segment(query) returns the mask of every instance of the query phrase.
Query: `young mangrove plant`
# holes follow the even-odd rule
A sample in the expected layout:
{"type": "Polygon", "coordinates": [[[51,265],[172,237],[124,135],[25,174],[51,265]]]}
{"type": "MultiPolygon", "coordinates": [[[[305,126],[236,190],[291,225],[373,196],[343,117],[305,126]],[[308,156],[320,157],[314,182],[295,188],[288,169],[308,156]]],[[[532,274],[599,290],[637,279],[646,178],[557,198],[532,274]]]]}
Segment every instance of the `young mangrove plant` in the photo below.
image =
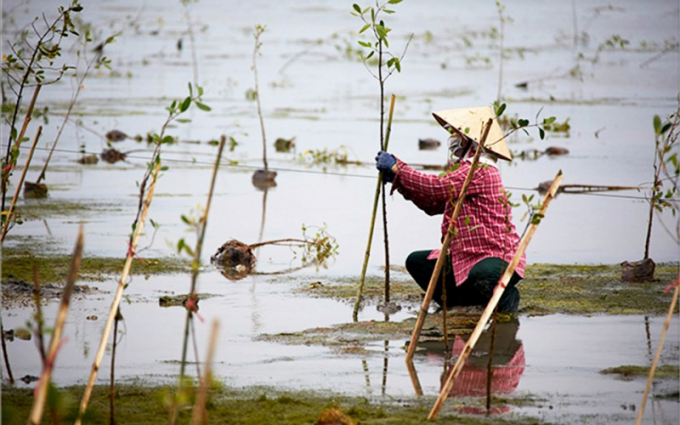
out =
{"type": "Polygon", "coordinates": [[[77,61],[73,68],[74,72],[73,77],[76,81],[75,88],[62,122],[53,142],[47,158],[39,175],[35,182],[26,181],[24,184],[24,196],[38,198],[46,196],[48,191],[47,186],[41,182],[46,176],[47,168],[53,153],[62,134],[63,130],[68,122],[79,95],[84,86],[84,81],[91,71],[104,67],[110,69],[110,60],[102,54],[104,47],[113,42],[118,34],[108,37],[103,41],[97,45],[94,56],[88,57],[89,46],[95,39],[91,25],[84,24],[79,38],[80,48],[76,51],[77,61]]]}
{"type": "MultiPolygon", "coordinates": [[[[628,282],[646,282],[654,280],[655,263],[650,257],[650,247],[652,227],[655,213],[661,213],[669,208],[675,218],[679,206],[677,198],[678,190],[678,181],[680,174],[680,164],[678,160],[677,141],[680,134],[680,108],[674,112],[664,121],[656,114],[653,119],[653,127],[655,136],[652,189],[649,199],[649,211],[644,250],[643,260],[630,262],[626,261],[622,262],[622,280],[628,282]]],[[[677,222],[675,232],[668,232],[677,244],[680,240],[680,221],[677,222]]]]}
{"type": "Polygon", "coordinates": [[[250,100],[256,101],[258,115],[262,138],[263,169],[256,171],[252,177],[252,181],[255,186],[261,188],[276,186],[275,180],[277,172],[269,170],[267,158],[267,148],[265,128],[261,106],[261,94],[259,88],[259,82],[257,66],[257,57],[261,54],[260,49],[262,45],[260,38],[267,27],[257,24],[254,28],[254,40],[255,40],[252,58],[252,68],[254,76],[255,89],[246,91],[246,97],[250,100]]]}
{"type": "MultiPolygon", "coordinates": [[[[173,100],[170,106],[166,108],[168,115],[161,128],[160,133],[153,136],[155,146],[151,158],[144,175],[139,185],[139,202],[135,217],[131,226],[131,231],[127,244],[127,251],[125,262],[111,306],[87,384],[82,398],[76,423],[81,424],[88,405],[89,401],[111,331],[114,321],[118,319],[120,315],[119,307],[122,299],[123,292],[126,287],[133,259],[138,255],[136,250],[153,197],[156,182],[161,171],[165,171],[168,167],[162,166],[161,157],[162,146],[173,139],[171,135],[166,135],[166,131],[172,122],[187,122],[191,120],[178,118],[189,109],[193,103],[201,110],[210,111],[209,107],[201,102],[201,98],[204,90],[199,86],[194,87],[189,83],[189,95],[182,99],[173,100]]],[[[114,368],[113,361],[110,367],[114,368]]]]}
{"type": "MultiPolygon", "coordinates": [[[[188,342],[190,330],[193,330],[193,319],[198,310],[198,302],[199,298],[196,291],[198,276],[200,272],[201,258],[204,239],[207,226],[207,222],[213,195],[217,173],[219,166],[222,154],[226,141],[226,137],[222,135],[215,162],[206,204],[199,219],[195,220],[182,215],[182,221],[190,227],[196,234],[196,245],[193,250],[182,238],[178,243],[178,252],[184,252],[190,255],[192,259],[191,266],[191,285],[189,294],[185,303],[186,316],[178,384],[176,396],[172,402],[170,423],[175,423],[177,416],[179,400],[185,389],[185,370],[188,342]]],[[[195,331],[191,332],[194,339],[194,346],[196,346],[195,335],[195,331]]],[[[197,357],[195,360],[198,368],[199,361],[197,357]]],[[[200,370],[198,370],[196,375],[200,378],[200,370]]]]}
{"type": "Polygon", "coordinates": [[[71,15],[84,10],[77,0],[73,0],[69,7],[59,6],[57,10],[57,17],[50,21],[44,16],[35,18],[28,28],[20,33],[17,41],[9,43],[9,54],[3,55],[2,69],[3,101],[3,115],[8,114],[6,120],[9,128],[5,153],[2,159],[0,184],[2,193],[1,205],[3,228],[8,229],[10,215],[6,213],[6,197],[10,178],[16,166],[20,153],[20,144],[25,141],[25,133],[32,117],[35,104],[42,86],[58,82],[71,67],[60,58],[62,50],[61,43],[68,35],[79,36],[71,15]],[[18,120],[26,92],[33,87],[32,98],[26,111],[21,129],[17,128],[18,120]],[[13,100],[5,101],[5,83],[14,96],[13,100]]]}
{"type": "MultiPolygon", "coordinates": [[[[370,29],[371,41],[359,40],[358,44],[362,47],[361,58],[362,62],[370,74],[378,81],[379,87],[379,150],[386,150],[389,139],[385,134],[385,84],[388,78],[395,72],[401,72],[401,63],[413,35],[411,35],[401,56],[396,56],[389,51],[389,44],[388,35],[391,31],[381,18],[382,14],[391,15],[395,11],[389,8],[393,5],[399,4],[403,0],[389,0],[381,5],[377,0],[374,6],[362,8],[357,4],[353,4],[352,15],[360,18],[364,25],[359,31],[361,35],[370,29]],[[370,59],[376,56],[375,73],[371,68],[370,59]]],[[[374,206],[369,234],[369,240],[362,272],[360,280],[358,284],[357,297],[353,314],[353,320],[358,321],[358,310],[360,306],[362,289],[364,284],[366,266],[368,261],[377,206],[378,193],[381,193],[382,214],[384,235],[385,259],[385,285],[384,304],[385,308],[390,303],[389,294],[390,277],[389,246],[387,224],[386,199],[384,187],[385,182],[380,179],[376,193],[376,200],[374,206]]],[[[394,106],[394,95],[390,105],[394,106]]],[[[387,133],[389,136],[389,124],[387,133]]],[[[390,117],[393,110],[391,107],[390,117]]]]}

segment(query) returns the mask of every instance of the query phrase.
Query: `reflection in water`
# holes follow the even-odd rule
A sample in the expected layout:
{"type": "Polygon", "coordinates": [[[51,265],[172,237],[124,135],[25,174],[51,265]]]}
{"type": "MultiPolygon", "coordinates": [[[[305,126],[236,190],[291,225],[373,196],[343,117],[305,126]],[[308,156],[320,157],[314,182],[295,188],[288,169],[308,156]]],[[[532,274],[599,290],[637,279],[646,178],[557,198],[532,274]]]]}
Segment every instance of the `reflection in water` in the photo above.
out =
{"type": "MultiPolygon", "coordinates": [[[[501,322],[496,325],[495,334],[493,338],[493,355],[491,359],[491,383],[490,390],[491,394],[509,395],[516,390],[525,367],[525,356],[522,342],[516,338],[519,327],[519,319],[515,317],[506,322],[501,322]]],[[[491,327],[483,332],[458,375],[448,397],[485,397],[487,393],[487,384],[490,349],[492,341],[492,331],[491,327]]],[[[441,341],[419,341],[417,354],[424,354],[433,360],[439,361],[443,358],[449,358],[445,353],[446,348],[441,341]]],[[[469,336],[454,335],[451,358],[444,362],[444,371],[441,375],[441,386],[443,387],[449,375],[449,366],[455,362],[462,351],[469,336]]],[[[463,406],[459,412],[470,414],[491,414],[504,413],[510,411],[510,405],[501,405],[488,410],[480,406],[463,406]]],[[[406,362],[416,395],[422,395],[422,389],[415,368],[412,363],[406,362]]]]}

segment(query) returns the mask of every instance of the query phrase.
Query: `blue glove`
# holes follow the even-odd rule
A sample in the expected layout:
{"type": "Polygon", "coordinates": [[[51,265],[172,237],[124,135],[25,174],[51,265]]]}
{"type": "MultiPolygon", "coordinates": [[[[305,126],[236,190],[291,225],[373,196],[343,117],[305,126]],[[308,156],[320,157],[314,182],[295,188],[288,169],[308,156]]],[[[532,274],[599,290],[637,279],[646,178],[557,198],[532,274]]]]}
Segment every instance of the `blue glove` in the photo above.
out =
{"type": "Polygon", "coordinates": [[[395,176],[395,174],[392,168],[396,163],[396,158],[392,155],[388,153],[380,150],[375,158],[376,162],[376,167],[378,170],[383,172],[383,177],[384,181],[388,182],[392,182],[395,176]]]}

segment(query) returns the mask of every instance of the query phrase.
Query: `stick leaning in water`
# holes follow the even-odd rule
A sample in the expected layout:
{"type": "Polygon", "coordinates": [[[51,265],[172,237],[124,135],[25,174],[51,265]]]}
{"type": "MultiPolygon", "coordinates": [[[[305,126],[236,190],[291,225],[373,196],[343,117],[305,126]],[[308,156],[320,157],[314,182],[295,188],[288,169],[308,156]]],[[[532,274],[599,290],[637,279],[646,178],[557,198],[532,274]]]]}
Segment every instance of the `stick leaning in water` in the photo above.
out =
{"type": "Polygon", "coordinates": [[[407,363],[411,362],[415,351],[416,345],[430,305],[444,262],[446,258],[451,240],[455,230],[455,223],[460,213],[468,187],[470,184],[476,168],[492,123],[492,119],[489,119],[485,125],[478,147],[472,160],[470,168],[459,194],[451,194],[458,197],[456,204],[454,208],[444,240],[426,291],[412,335],[408,348],[406,359],[407,363]]]}
{"type": "Polygon", "coordinates": [[[47,356],[43,365],[43,371],[35,391],[34,403],[30,415],[28,422],[30,424],[40,424],[51,379],[51,375],[59,348],[62,342],[63,327],[65,325],[71,298],[80,267],[83,248],[83,227],[81,224],[73,254],[71,258],[67,280],[62,296],[47,356]]]}
{"type": "Polygon", "coordinates": [[[130,244],[121,276],[119,280],[115,295],[110,308],[109,313],[95,359],[93,363],[91,372],[81,403],[78,416],[75,422],[76,425],[82,424],[82,417],[86,410],[105,350],[114,320],[117,314],[125,286],[131,267],[137,244],[141,235],[149,208],[153,197],[155,186],[161,166],[160,160],[156,165],[151,175],[152,180],[149,186],[147,195],[145,199],[139,220],[137,224],[130,244]]]}
{"type": "MultiPolygon", "coordinates": [[[[357,292],[357,296],[353,312],[353,321],[358,322],[358,311],[360,306],[366,273],[372,242],[373,233],[374,229],[379,197],[381,192],[383,175],[383,173],[379,172],[374,198],[373,209],[369,233],[369,236],[360,279],[357,292]]],[[[391,97],[390,109],[388,117],[387,129],[385,137],[384,150],[388,149],[390,133],[395,101],[395,96],[394,93],[391,97]]]]}
{"type": "Polygon", "coordinates": [[[486,324],[494,311],[521,258],[538,226],[543,218],[550,202],[555,196],[563,176],[561,170],[555,178],[543,201],[540,211],[534,215],[534,218],[521,240],[513,258],[496,286],[493,294],[481,316],[476,326],[460,354],[443,387],[427,419],[434,419],[436,418],[453,386],[455,379],[461,371],[464,364],[482,333],[486,324]]]}
{"type": "Polygon", "coordinates": [[[658,362],[660,358],[666,335],[672,319],[678,299],[678,295],[680,290],[680,275],[674,284],[675,288],[670,307],[665,321],[663,327],[662,333],[652,365],[650,369],[647,382],[641,403],[639,411],[635,424],[638,425],[641,423],[650,389],[658,362]]]}

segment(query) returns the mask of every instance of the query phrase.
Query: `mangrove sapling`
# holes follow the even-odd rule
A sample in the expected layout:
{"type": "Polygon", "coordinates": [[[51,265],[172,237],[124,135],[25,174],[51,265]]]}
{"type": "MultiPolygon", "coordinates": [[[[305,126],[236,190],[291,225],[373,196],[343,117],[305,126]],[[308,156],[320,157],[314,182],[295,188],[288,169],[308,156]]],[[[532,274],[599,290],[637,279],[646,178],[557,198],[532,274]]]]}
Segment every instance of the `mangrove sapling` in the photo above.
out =
{"type": "MultiPolygon", "coordinates": [[[[30,182],[26,181],[24,184],[24,196],[39,197],[43,197],[47,195],[47,186],[40,182],[45,178],[45,174],[53,153],[65,127],[70,117],[74,106],[83,87],[84,81],[93,69],[98,69],[103,66],[109,68],[110,60],[100,53],[88,59],[87,55],[89,43],[93,41],[93,36],[88,26],[85,27],[82,37],[82,48],[77,52],[78,62],[83,57],[85,64],[82,74],[78,75],[78,63],[74,66],[76,82],[75,89],[70,101],[62,123],[58,131],[43,167],[35,182],[30,182]]],[[[103,47],[115,41],[116,35],[107,37],[100,45],[99,53],[103,47]]]]}
{"type": "Polygon", "coordinates": [[[549,191],[542,202],[540,211],[535,214],[529,227],[523,236],[511,261],[501,278],[490,300],[473,331],[460,354],[427,418],[435,420],[451,390],[456,379],[489,320],[493,312],[497,307],[501,297],[524,253],[539,224],[540,224],[551,201],[554,197],[563,178],[561,170],[557,174],[549,191]]]}
{"type": "Polygon", "coordinates": [[[156,182],[161,171],[165,171],[167,167],[162,166],[161,159],[162,146],[172,140],[172,136],[164,134],[172,122],[188,122],[178,118],[194,104],[201,110],[210,111],[209,107],[200,101],[204,90],[199,86],[194,87],[189,83],[189,96],[178,100],[173,100],[170,106],[166,108],[168,116],[162,126],[160,133],[153,136],[155,146],[151,158],[144,175],[139,185],[139,204],[131,227],[132,231],[129,236],[125,263],[114,296],[98,348],[92,366],[91,372],[82,397],[76,424],[80,424],[87,408],[89,401],[109,337],[114,320],[118,317],[120,303],[122,299],[123,292],[127,285],[127,279],[129,275],[133,259],[137,254],[136,250],[153,197],[156,182]]]}
{"type": "MultiPolygon", "coordinates": [[[[391,31],[380,17],[381,13],[391,14],[395,12],[387,7],[398,4],[403,0],[389,0],[381,5],[377,0],[374,7],[370,6],[362,9],[357,3],[353,4],[352,15],[359,17],[364,24],[358,34],[362,34],[370,29],[374,41],[357,41],[361,47],[368,50],[368,54],[361,53],[361,61],[369,72],[379,82],[379,149],[385,152],[387,143],[385,136],[384,116],[385,112],[385,83],[395,71],[401,72],[401,62],[406,52],[413,35],[410,36],[401,56],[396,56],[389,51],[388,35],[391,31]],[[369,60],[377,54],[376,73],[372,71],[369,65],[369,60]],[[389,59],[384,60],[385,56],[389,59]]],[[[385,255],[385,291],[384,302],[385,308],[389,303],[390,268],[389,257],[389,245],[387,224],[386,197],[384,187],[385,182],[379,182],[381,197],[385,255]]],[[[358,321],[358,311],[363,283],[363,277],[358,285],[358,294],[353,315],[353,320],[358,321]]],[[[375,216],[374,209],[369,238],[369,251],[371,242],[375,216]]]]}
{"type": "Polygon", "coordinates": [[[51,375],[55,362],[58,350],[63,342],[62,337],[63,328],[66,321],[71,297],[78,275],[83,249],[83,228],[81,224],[70,264],[67,278],[60,304],[46,360],[43,364],[43,370],[39,381],[35,390],[35,396],[28,424],[40,424],[51,379],[51,375]]]}
{"type": "MultiPolygon", "coordinates": [[[[657,114],[654,118],[653,123],[655,138],[652,190],[649,200],[649,210],[643,260],[631,262],[625,261],[621,264],[622,270],[622,280],[626,282],[646,282],[654,280],[655,263],[650,257],[649,253],[654,212],[662,212],[666,209],[670,209],[674,217],[679,206],[677,202],[678,186],[678,179],[680,175],[680,165],[677,152],[673,150],[680,134],[680,109],[678,109],[663,122],[657,114]]],[[[680,222],[675,234],[671,236],[678,242],[680,235],[680,222]]]]}
{"type": "Polygon", "coordinates": [[[254,80],[255,86],[254,90],[249,90],[246,94],[247,98],[256,101],[258,115],[262,138],[263,160],[263,169],[255,171],[252,177],[252,181],[255,186],[259,188],[276,186],[275,180],[277,172],[269,170],[267,158],[267,148],[265,128],[264,123],[261,106],[261,94],[259,88],[259,82],[257,66],[257,56],[261,54],[260,49],[262,45],[260,38],[267,27],[257,24],[254,28],[254,39],[255,41],[252,58],[252,68],[254,76],[254,80]]]}
{"type": "MultiPolygon", "coordinates": [[[[190,14],[190,10],[189,5],[192,3],[198,2],[198,0],[179,0],[184,8],[184,12],[187,23],[187,28],[186,32],[189,37],[192,58],[193,80],[193,85],[199,85],[199,72],[198,65],[197,52],[195,40],[194,27],[192,19],[190,14]]],[[[182,38],[180,38],[178,42],[178,49],[181,50],[182,38]]]]}
{"type": "Polygon", "coordinates": [[[70,67],[65,63],[59,67],[55,63],[61,54],[61,41],[70,34],[78,36],[71,14],[80,12],[83,8],[77,0],[73,0],[69,7],[58,6],[58,16],[50,23],[45,16],[35,18],[31,24],[31,31],[27,30],[22,32],[19,40],[13,43],[9,43],[10,54],[4,55],[2,65],[2,72],[9,88],[14,93],[15,98],[8,122],[9,128],[6,152],[2,162],[2,191],[1,210],[5,211],[7,184],[19,157],[19,145],[22,141],[26,126],[32,113],[35,101],[42,86],[58,81],[70,67]],[[25,90],[30,86],[36,86],[21,134],[17,134],[16,125],[25,90]],[[44,25],[43,29],[38,29],[39,25],[44,25]],[[31,35],[36,37],[35,41],[31,39],[31,35]]]}
{"type": "MultiPolygon", "coordinates": [[[[214,166],[205,208],[202,215],[198,221],[190,221],[186,216],[182,216],[183,221],[196,231],[197,240],[195,249],[191,249],[182,238],[178,244],[178,251],[187,253],[192,257],[191,270],[191,286],[188,298],[185,304],[186,310],[186,314],[183,343],[180,366],[180,374],[178,382],[177,392],[172,404],[171,410],[170,423],[175,423],[177,415],[179,399],[179,395],[183,392],[185,381],[185,368],[190,327],[193,331],[193,317],[198,309],[198,295],[196,291],[198,276],[200,272],[201,258],[204,239],[208,221],[208,216],[213,196],[217,173],[219,166],[222,154],[226,141],[224,134],[221,138],[214,166]]],[[[204,416],[203,406],[199,406],[200,413],[194,413],[199,416],[204,416]]],[[[198,368],[198,357],[196,353],[196,363],[198,368]]],[[[209,365],[206,374],[206,379],[209,372],[209,365]]],[[[198,376],[200,380],[200,370],[198,370],[198,376]]],[[[192,333],[195,339],[195,331],[192,333]]],[[[208,355],[212,358],[212,352],[208,355]]]]}

